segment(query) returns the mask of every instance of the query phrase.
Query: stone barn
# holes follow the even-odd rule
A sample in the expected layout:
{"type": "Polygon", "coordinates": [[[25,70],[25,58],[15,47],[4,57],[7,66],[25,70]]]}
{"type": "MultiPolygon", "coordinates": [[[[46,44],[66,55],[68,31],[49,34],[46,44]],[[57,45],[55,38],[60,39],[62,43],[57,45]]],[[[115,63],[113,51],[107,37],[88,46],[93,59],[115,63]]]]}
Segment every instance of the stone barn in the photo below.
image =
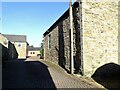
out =
{"type": "MultiPolygon", "coordinates": [[[[98,68],[106,64],[112,63],[119,64],[120,64],[120,46],[119,42],[120,36],[119,38],[120,33],[118,25],[119,23],[119,12],[120,5],[119,0],[110,1],[96,0],[86,0],[81,0],[79,1],[74,3],[73,6],[73,24],[74,30],[73,34],[74,38],[74,52],[73,50],[74,56],[74,67],[75,71],[81,71],[83,75],[88,76],[89,76],[93,75],[98,68]]],[[[70,52],[71,54],[70,47],[70,24],[69,13],[69,9],[44,33],[44,59],[47,60],[57,63],[68,70],[70,70],[70,52]]]]}

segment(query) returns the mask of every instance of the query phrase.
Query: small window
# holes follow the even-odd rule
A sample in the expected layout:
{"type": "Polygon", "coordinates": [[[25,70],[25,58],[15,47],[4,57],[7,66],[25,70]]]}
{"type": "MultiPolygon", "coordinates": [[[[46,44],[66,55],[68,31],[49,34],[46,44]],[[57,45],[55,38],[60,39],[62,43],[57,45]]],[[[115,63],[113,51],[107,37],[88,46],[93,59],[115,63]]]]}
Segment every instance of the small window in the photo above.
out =
{"type": "Polygon", "coordinates": [[[51,35],[49,35],[48,38],[48,49],[51,48],[51,35]]]}
{"type": "Polygon", "coordinates": [[[18,47],[21,47],[23,45],[19,44],[18,43],[18,47]]]}
{"type": "Polygon", "coordinates": [[[32,55],[32,52],[31,53],[32,55]]]}
{"type": "Polygon", "coordinates": [[[35,54],[35,52],[32,53],[35,54]]]}

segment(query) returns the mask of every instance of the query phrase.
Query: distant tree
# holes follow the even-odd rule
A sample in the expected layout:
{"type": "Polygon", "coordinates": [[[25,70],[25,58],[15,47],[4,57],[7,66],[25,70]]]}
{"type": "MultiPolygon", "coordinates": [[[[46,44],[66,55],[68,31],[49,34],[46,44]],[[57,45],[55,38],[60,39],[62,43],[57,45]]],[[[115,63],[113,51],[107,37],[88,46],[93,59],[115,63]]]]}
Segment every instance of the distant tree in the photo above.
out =
{"type": "Polygon", "coordinates": [[[34,47],[32,44],[31,47],[34,47]]]}
{"type": "Polygon", "coordinates": [[[44,56],[44,49],[40,49],[40,52],[41,56],[44,56]]]}
{"type": "Polygon", "coordinates": [[[40,52],[42,60],[44,58],[44,54],[43,43],[41,43],[41,47],[40,52]]]}

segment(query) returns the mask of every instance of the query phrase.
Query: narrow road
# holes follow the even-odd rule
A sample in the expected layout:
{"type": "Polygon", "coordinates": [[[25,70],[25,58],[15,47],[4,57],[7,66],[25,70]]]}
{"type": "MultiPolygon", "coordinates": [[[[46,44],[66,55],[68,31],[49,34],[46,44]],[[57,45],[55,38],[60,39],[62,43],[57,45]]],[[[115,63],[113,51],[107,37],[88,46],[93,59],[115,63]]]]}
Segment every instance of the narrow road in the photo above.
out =
{"type": "Polygon", "coordinates": [[[2,86],[3,84],[3,89],[6,88],[55,88],[54,82],[53,81],[48,70],[46,65],[38,61],[32,61],[34,62],[26,61],[28,62],[21,61],[15,60],[17,61],[14,61],[7,63],[3,69],[3,81],[2,86]]]}
{"type": "Polygon", "coordinates": [[[73,76],[69,75],[59,67],[55,65],[50,63],[46,63],[45,61],[41,60],[30,60],[22,61],[18,60],[14,60],[9,62],[8,61],[5,65],[4,63],[2,74],[3,74],[2,80],[3,78],[2,87],[3,89],[8,88],[100,88],[98,84],[98,86],[93,84],[91,84],[81,79],[79,79],[73,76]]]}

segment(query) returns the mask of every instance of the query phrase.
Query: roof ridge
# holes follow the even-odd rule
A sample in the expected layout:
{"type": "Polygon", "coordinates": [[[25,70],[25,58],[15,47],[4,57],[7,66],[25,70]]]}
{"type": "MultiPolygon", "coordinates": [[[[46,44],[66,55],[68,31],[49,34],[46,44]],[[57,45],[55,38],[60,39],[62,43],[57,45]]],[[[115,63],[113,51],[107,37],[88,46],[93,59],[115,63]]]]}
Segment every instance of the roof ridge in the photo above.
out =
{"type": "Polygon", "coordinates": [[[1,35],[5,35],[16,36],[25,36],[27,35],[23,35],[11,34],[3,34],[1,35]]]}

